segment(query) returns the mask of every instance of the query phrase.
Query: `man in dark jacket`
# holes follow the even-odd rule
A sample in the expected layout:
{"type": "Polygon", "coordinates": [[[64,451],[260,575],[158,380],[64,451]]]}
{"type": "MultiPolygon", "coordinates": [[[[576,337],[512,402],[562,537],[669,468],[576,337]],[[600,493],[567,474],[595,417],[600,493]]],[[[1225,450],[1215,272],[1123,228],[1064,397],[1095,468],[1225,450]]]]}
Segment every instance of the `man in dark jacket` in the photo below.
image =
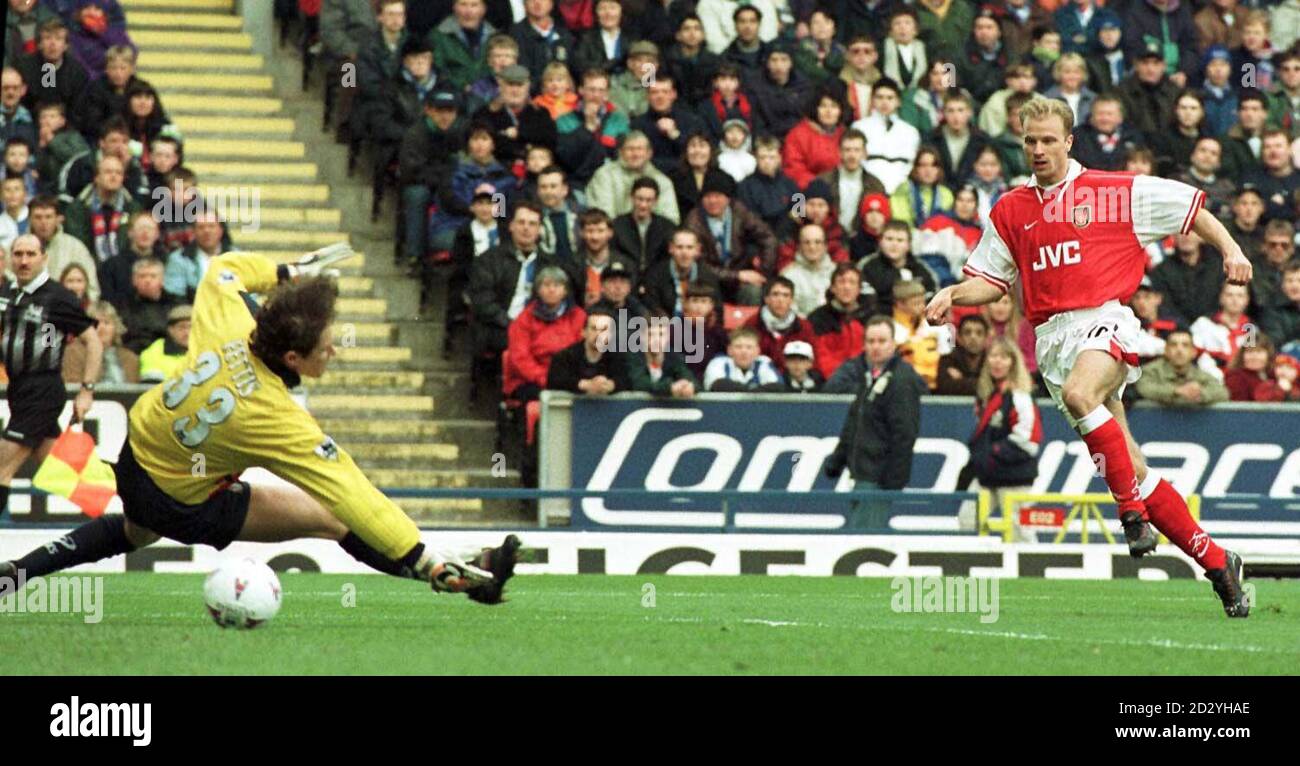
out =
{"type": "Polygon", "coordinates": [[[951,352],[940,358],[935,393],[939,395],[958,396],[975,396],[979,374],[985,359],[985,349],[989,328],[988,322],[979,314],[963,316],[958,329],[958,343],[951,352]]]}
{"type": "Polygon", "coordinates": [[[356,72],[356,86],[362,90],[382,87],[383,82],[395,76],[401,64],[401,54],[409,36],[406,27],[405,5],[403,0],[384,0],[378,4],[378,29],[370,33],[364,45],[359,49],[356,72]]]}
{"type": "Polygon", "coordinates": [[[758,8],[748,5],[739,5],[732,14],[736,36],[721,54],[723,61],[734,64],[743,71],[757,71],[762,65],[771,47],[769,43],[765,43],[758,37],[761,20],[761,13],[758,8]]]}
{"type": "Polygon", "coordinates": [[[554,0],[524,0],[525,18],[510,27],[509,34],[519,43],[519,63],[526,68],[532,81],[540,84],[544,67],[554,60],[568,64],[575,49],[574,39],[569,30],[558,24],[553,12],[554,0]]]}
{"type": "Polygon", "coordinates": [[[1239,94],[1237,112],[1237,124],[1232,126],[1222,137],[1222,153],[1221,174],[1241,184],[1254,172],[1263,167],[1261,159],[1264,132],[1267,128],[1267,98],[1260,90],[1245,89],[1239,94]]]}
{"type": "Polygon", "coordinates": [[[551,359],[546,386],[547,390],[557,390],[596,396],[602,396],[631,390],[631,383],[627,375],[624,354],[608,351],[612,343],[611,334],[614,319],[607,312],[596,310],[587,315],[582,340],[556,353],[551,359]]]}
{"type": "Polygon", "coordinates": [[[140,258],[134,263],[132,269],[132,286],[130,295],[115,306],[127,331],[122,340],[124,348],[136,356],[155,341],[166,336],[168,312],[177,302],[175,298],[163,290],[164,265],[160,260],[140,258]]]}
{"type": "Polygon", "coordinates": [[[754,134],[784,137],[803,117],[807,100],[812,95],[813,83],[793,69],[793,57],[789,48],[777,43],[769,50],[761,73],[753,77],[744,87],[750,98],[754,113],[754,134]]]}
{"type": "Polygon", "coordinates": [[[701,261],[701,247],[699,234],[689,229],[679,228],[673,232],[668,245],[669,257],[659,262],[647,270],[643,284],[646,301],[676,316],[682,315],[689,290],[698,285],[700,289],[709,291],[715,301],[714,312],[721,307],[716,303],[721,293],[721,286],[718,277],[711,267],[701,261]]]}
{"type": "Polygon", "coordinates": [[[511,321],[520,314],[532,295],[534,275],[546,265],[558,265],[549,260],[538,246],[541,224],[541,211],[538,204],[526,201],[515,204],[509,224],[509,238],[477,257],[471,266],[467,294],[473,317],[472,335],[475,354],[494,353],[504,350],[508,342],[507,331],[511,321]]]}
{"type": "Polygon", "coordinates": [[[406,130],[422,118],[425,99],[434,89],[437,77],[433,70],[433,55],[426,41],[410,38],[403,45],[400,65],[393,76],[383,81],[381,87],[360,90],[358,104],[352,115],[352,127],[355,135],[361,135],[379,145],[378,157],[395,157],[406,130]]]}
{"type": "Polygon", "coordinates": [[[998,21],[997,13],[992,6],[985,6],[976,13],[971,32],[962,57],[956,62],[958,81],[969,90],[978,102],[983,103],[1000,87],[1003,71],[1018,58],[1005,47],[1002,38],[1002,28],[998,21]]]}
{"type": "Polygon", "coordinates": [[[81,97],[89,83],[89,76],[83,67],[68,52],[68,30],[60,19],[54,18],[41,24],[38,33],[38,47],[36,51],[17,60],[16,66],[28,87],[23,103],[33,114],[37,104],[52,101],[58,101],[65,104],[69,121],[84,133],[94,134],[98,127],[82,124],[81,97]]]}
{"type": "Polygon", "coordinates": [[[1300,339],[1300,264],[1293,260],[1288,266],[1284,267],[1278,303],[1265,309],[1260,318],[1260,327],[1278,347],[1300,339]]]}
{"type": "Polygon", "coordinates": [[[1148,136],[1154,136],[1171,130],[1174,109],[1180,90],[1165,73],[1165,64],[1159,53],[1147,50],[1137,60],[1133,73],[1122,82],[1117,89],[1123,105],[1126,126],[1148,136]]]}
{"type": "MultiPolygon", "coordinates": [[[[869,319],[866,327],[864,384],[851,405],[835,449],[825,463],[824,473],[835,481],[847,466],[856,490],[903,489],[910,479],[914,446],[920,430],[921,397],[927,389],[923,379],[896,353],[893,320],[883,315],[876,315],[869,319]]],[[[889,501],[867,500],[854,502],[845,523],[848,528],[882,530],[889,529],[889,501]]]]}
{"type": "Polygon", "coordinates": [[[465,144],[465,122],[459,116],[460,97],[451,89],[437,88],[426,97],[423,118],[412,124],[404,134],[399,153],[399,182],[402,192],[404,231],[404,253],[409,262],[423,256],[426,248],[427,210],[436,192],[451,176],[453,158],[465,144]]]}
{"type": "Polygon", "coordinates": [[[987,134],[976,128],[972,120],[974,113],[974,104],[969,95],[962,91],[951,91],[943,103],[941,123],[929,135],[928,142],[938,150],[947,182],[954,185],[963,184],[973,171],[974,164],[983,148],[992,140],[987,134]]]}
{"type": "Polygon", "coordinates": [[[1177,71],[1171,77],[1178,88],[1186,87],[1190,78],[1196,74],[1199,65],[1197,30],[1193,22],[1190,3],[1173,0],[1131,0],[1126,5],[1114,4],[1123,9],[1121,13],[1123,24],[1123,43],[1127,57],[1132,61],[1148,51],[1155,50],[1160,52],[1162,61],[1177,71]]]}
{"type": "Polygon", "coordinates": [[[659,197],[658,183],[653,178],[643,177],[633,182],[632,191],[633,210],[613,219],[613,249],[636,262],[639,273],[643,275],[652,267],[667,258],[668,243],[676,226],[668,219],[653,212],[659,197]]]}
{"type": "Polygon", "coordinates": [[[658,73],[647,89],[648,110],[631,122],[631,129],[643,131],[650,140],[653,152],[652,161],[665,174],[671,174],[679,164],[684,153],[687,141],[693,135],[706,132],[705,124],[693,110],[678,102],[678,93],[674,77],[669,73],[658,73]]]}
{"type": "Polygon", "coordinates": [[[726,290],[724,296],[727,301],[756,306],[761,302],[762,284],[774,274],[776,251],[775,235],[760,218],[735,199],[735,183],[730,176],[719,170],[709,170],[702,186],[700,204],[689,214],[683,224],[698,235],[702,248],[702,260],[716,272],[726,290]]]}
{"type": "Polygon", "coordinates": [[[509,170],[517,164],[522,168],[528,145],[541,145],[556,150],[557,132],[555,122],[546,110],[531,103],[529,99],[529,72],[522,65],[506,67],[498,76],[499,96],[495,101],[479,109],[473,116],[473,122],[486,124],[492,128],[495,142],[495,156],[509,170]]]}
{"type": "Polygon", "coordinates": [[[1074,140],[1071,156],[1078,160],[1085,168],[1110,171],[1124,170],[1125,157],[1129,149],[1144,145],[1144,139],[1141,133],[1132,128],[1125,119],[1122,102],[1118,96],[1104,93],[1094,101],[1090,111],[1088,123],[1076,127],[1073,132],[1074,140]]]}
{"type": "MultiPolygon", "coordinates": [[[[714,75],[721,63],[721,58],[705,47],[703,26],[699,17],[693,11],[682,16],[675,30],[675,42],[667,48],[664,54],[667,68],[673,73],[675,81],[679,83],[683,100],[689,105],[698,105],[711,96],[714,75]]],[[[685,4],[673,3],[674,7],[685,4]]]]}
{"type": "Polygon", "coordinates": [[[1213,316],[1219,309],[1219,295],[1224,281],[1222,257],[1210,248],[1205,246],[1195,233],[1177,235],[1175,241],[1176,252],[1174,257],[1166,257],[1151,273],[1151,283],[1164,296],[1165,306],[1188,325],[1201,316],[1213,316]]]}
{"type": "Polygon", "coordinates": [[[939,287],[935,273],[910,250],[910,231],[908,225],[901,221],[890,221],[882,232],[879,252],[862,260],[859,265],[865,283],[863,290],[874,295],[882,312],[893,312],[894,303],[893,290],[895,284],[902,281],[917,280],[924,286],[927,296],[932,295],[939,287]]]}

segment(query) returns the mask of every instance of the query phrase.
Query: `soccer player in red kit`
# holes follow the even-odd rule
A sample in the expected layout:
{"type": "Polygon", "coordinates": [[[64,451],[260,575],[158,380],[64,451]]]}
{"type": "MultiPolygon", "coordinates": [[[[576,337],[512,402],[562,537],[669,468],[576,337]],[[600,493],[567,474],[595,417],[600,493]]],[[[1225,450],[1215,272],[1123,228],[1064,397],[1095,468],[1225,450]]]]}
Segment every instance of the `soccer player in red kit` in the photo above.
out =
{"type": "Polygon", "coordinates": [[[1186,502],[1171,485],[1149,469],[1129,431],[1120,399],[1124,386],[1142,374],[1134,352],[1141,325],[1126,303],[1139,285],[1147,264],[1145,246],[1172,234],[1194,232],[1222,253],[1226,278],[1232,284],[1249,284],[1252,266],[1221,223],[1203,207],[1205,193],[1188,185],[1156,177],[1085,169],[1071,158],[1073,114],[1067,103],[1035,96],[1020,108],[1026,156],[1034,174],[1025,185],[1004,194],[993,207],[981,239],[963,271],[970,278],[937,292],[926,310],[931,323],[945,322],[952,306],[982,305],[999,299],[1018,279],[1026,316],[1036,326],[1038,366],[1050,395],[1087,445],[1116,502],[1131,555],[1138,558],[1154,550],[1157,540],[1152,525],[1204,568],[1229,617],[1246,617],[1250,609],[1241,585],[1241,558],[1217,545],[1191,517],[1186,502]]]}

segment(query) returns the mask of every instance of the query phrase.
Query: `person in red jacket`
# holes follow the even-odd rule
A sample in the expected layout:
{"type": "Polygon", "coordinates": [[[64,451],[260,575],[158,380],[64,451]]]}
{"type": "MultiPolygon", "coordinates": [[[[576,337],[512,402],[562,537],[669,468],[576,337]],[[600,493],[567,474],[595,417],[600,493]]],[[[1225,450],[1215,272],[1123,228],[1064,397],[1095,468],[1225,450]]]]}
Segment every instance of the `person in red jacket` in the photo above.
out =
{"type": "Polygon", "coordinates": [[[818,369],[827,380],[844,361],[863,352],[865,320],[875,311],[874,296],[861,294],[861,273],[850,263],[838,264],[832,276],[829,301],[809,314],[807,320],[813,332],[814,361],[818,369]]]}
{"type": "Polygon", "coordinates": [[[765,283],[764,305],[744,325],[758,332],[760,353],[769,358],[781,374],[786,375],[784,351],[786,344],[792,341],[801,341],[812,343],[814,337],[811,326],[808,321],[799,317],[794,307],[794,297],[795,285],[786,277],[778,276],[765,283]]]}
{"type": "Polygon", "coordinates": [[[782,154],[784,171],[802,190],[820,174],[831,171],[840,164],[839,142],[846,128],[842,122],[843,106],[831,91],[825,90],[811,101],[805,117],[785,136],[782,154]]]}
{"type": "Polygon", "coordinates": [[[511,323],[508,329],[508,344],[504,357],[502,390],[508,398],[524,402],[536,399],[545,387],[551,358],[554,354],[580,340],[586,317],[585,311],[569,300],[569,279],[558,265],[541,268],[536,279],[536,296],[511,323]]]}

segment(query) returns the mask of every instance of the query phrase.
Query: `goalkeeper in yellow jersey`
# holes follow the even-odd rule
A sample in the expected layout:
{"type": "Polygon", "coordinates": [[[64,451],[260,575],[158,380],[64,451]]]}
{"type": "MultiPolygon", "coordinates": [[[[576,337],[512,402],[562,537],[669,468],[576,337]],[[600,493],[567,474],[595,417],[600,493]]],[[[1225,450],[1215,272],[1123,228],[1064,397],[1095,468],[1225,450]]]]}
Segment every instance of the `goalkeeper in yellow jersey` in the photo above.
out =
{"type": "Polygon", "coordinates": [[[188,544],[206,544],[222,550],[233,541],[274,542],[303,538],[335,539],[351,556],[384,573],[429,581],[435,591],[462,592],[482,603],[498,603],[519,555],[519,540],[511,534],[501,547],[479,552],[466,561],[456,555],[427,552],[411,519],[378,489],[290,395],[302,376],[320,377],[335,354],[332,326],[337,289],[326,267],[354,255],[346,245],[335,245],[307,255],[298,264],[280,265],[257,254],[228,253],[213,260],[196,293],[185,371],[144,393],[130,410],[128,434],[114,471],[125,514],[101,517],[13,562],[0,563],[0,575],[22,572],[29,578],[134,550],[166,537],[188,544]],[[249,467],[263,467],[292,486],[252,485],[237,478],[249,467]],[[260,308],[251,295],[266,295],[260,308]]]}

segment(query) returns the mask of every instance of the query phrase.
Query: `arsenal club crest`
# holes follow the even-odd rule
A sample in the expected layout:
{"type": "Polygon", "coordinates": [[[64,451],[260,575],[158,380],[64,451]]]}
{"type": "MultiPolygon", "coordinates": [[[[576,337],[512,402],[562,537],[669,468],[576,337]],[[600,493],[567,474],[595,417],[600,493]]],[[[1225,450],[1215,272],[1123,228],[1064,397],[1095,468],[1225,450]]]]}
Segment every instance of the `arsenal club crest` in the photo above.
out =
{"type": "Polygon", "coordinates": [[[1077,205],[1072,210],[1072,222],[1075,227],[1079,229],[1087,227],[1092,221],[1092,214],[1093,210],[1091,205],[1077,205]]]}

